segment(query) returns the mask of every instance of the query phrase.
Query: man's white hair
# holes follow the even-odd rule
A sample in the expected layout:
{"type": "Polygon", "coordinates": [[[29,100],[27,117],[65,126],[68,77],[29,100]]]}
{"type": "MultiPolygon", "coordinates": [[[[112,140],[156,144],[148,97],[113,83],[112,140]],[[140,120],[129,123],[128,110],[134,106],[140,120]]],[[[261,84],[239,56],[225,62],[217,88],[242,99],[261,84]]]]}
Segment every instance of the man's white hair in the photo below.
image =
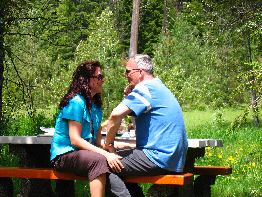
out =
{"type": "Polygon", "coordinates": [[[145,54],[137,54],[133,56],[132,57],[130,57],[134,59],[136,64],[138,68],[142,69],[147,73],[153,75],[153,63],[149,55],[145,54]]]}

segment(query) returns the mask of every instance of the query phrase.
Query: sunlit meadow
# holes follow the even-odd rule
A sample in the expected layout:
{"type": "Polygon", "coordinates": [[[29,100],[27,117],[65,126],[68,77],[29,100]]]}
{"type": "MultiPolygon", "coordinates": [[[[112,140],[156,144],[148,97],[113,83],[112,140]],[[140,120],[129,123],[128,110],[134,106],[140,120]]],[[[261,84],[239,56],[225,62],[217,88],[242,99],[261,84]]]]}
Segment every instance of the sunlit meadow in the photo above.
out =
{"type": "Polygon", "coordinates": [[[227,175],[217,176],[216,182],[212,187],[212,196],[262,196],[262,184],[261,153],[262,149],[261,136],[261,128],[255,127],[251,115],[247,120],[247,121],[240,129],[230,133],[225,132],[234,118],[241,114],[243,110],[228,109],[221,111],[214,111],[210,110],[204,111],[194,111],[184,112],[185,121],[187,126],[188,136],[190,138],[198,138],[221,139],[223,140],[223,147],[206,148],[205,156],[195,161],[196,165],[202,165],[209,166],[207,165],[220,166],[228,166],[232,167],[232,175],[227,175]]]}
{"type": "MultiPolygon", "coordinates": [[[[232,175],[217,176],[216,183],[211,188],[213,197],[221,196],[224,197],[234,197],[232,196],[243,197],[250,196],[254,197],[262,196],[262,184],[261,153],[262,151],[261,128],[254,126],[251,116],[247,118],[247,123],[243,124],[240,129],[233,132],[228,133],[227,129],[234,119],[243,112],[243,109],[226,109],[222,110],[214,110],[196,111],[198,110],[189,111],[183,110],[187,130],[188,138],[198,138],[219,139],[223,139],[223,147],[206,148],[205,156],[196,160],[195,165],[201,165],[228,166],[232,167],[232,175]]],[[[1,150],[0,161],[0,165],[11,166],[18,166],[18,161],[16,157],[8,154],[8,148],[5,144],[1,150]]],[[[90,196],[88,182],[82,181],[76,181],[75,184],[76,196],[78,197],[90,196]]],[[[20,180],[13,178],[14,184],[14,196],[17,196],[19,190],[20,180]]],[[[141,184],[145,194],[146,193],[151,184],[141,184]]],[[[55,187],[55,181],[52,182],[53,187],[55,187]]]]}

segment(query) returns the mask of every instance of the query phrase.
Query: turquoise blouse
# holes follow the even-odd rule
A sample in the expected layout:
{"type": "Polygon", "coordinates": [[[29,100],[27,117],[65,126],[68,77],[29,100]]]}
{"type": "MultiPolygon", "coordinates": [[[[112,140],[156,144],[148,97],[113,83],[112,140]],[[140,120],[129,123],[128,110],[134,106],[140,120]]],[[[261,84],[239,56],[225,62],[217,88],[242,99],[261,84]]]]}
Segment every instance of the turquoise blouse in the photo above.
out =
{"type": "Polygon", "coordinates": [[[69,101],[68,105],[64,107],[60,110],[56,120],[55,131],[52,141],[50,153],[51,153],[50,160],[53,160],[57,156],[77,149],[78,148],[72,145],[69,137],[69,133],[68,120],[72,120],[80,122],[82,124],[82,128],[81,137],[88,141],[93,137],[92,143],[94,143],[96,136],[97,131],[100,126],[103,114],[101,107],[100,109],[93,101],[92,108],[92,117],[93,121],[94,137],[92,135],[90,129],[90,114],[88,109],[86,106],[86,101],[82,95],[77,95],[69,101]]]}

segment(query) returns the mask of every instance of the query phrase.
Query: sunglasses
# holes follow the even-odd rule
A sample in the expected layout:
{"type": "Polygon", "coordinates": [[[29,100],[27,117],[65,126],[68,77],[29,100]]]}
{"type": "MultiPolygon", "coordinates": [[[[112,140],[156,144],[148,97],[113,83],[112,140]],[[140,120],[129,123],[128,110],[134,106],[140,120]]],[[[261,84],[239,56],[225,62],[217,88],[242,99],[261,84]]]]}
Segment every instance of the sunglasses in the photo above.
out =
{"type": "Polygon", "coordinates": [[[89,78],[98,78],[96,79],[100,80],[104,79],[104,74],[100,74],[96,76],[92,76],[89,78]]]}
{"type": "Polygon", "coordinates": [[[144,70],[142,69],[132,69],[130,70],[126,69],[126,74],[128,74],[133,70],[144,70]]]}

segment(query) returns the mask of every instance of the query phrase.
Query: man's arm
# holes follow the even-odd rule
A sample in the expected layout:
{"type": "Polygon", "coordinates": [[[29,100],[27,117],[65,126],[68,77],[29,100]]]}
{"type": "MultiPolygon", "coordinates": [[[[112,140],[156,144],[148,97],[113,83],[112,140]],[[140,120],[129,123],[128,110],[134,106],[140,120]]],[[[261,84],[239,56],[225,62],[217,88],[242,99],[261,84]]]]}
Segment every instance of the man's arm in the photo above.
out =
{"type": "MultiPolygon", "coordinates": [[[[132,110],[125,105],[124,104],[120,104],[113,110],[109,118],[108,124],[107,127],[107,134],[105,140],[106,143],[113,143],[114,141],[114,139],[118,130],[122,120],[124,117],[132,112],[132,110]]],[[[114,147],[115,146],[109,146],[105,144],[103,148],[110,151],[111,152],[115,152],[114,147]]]]}

